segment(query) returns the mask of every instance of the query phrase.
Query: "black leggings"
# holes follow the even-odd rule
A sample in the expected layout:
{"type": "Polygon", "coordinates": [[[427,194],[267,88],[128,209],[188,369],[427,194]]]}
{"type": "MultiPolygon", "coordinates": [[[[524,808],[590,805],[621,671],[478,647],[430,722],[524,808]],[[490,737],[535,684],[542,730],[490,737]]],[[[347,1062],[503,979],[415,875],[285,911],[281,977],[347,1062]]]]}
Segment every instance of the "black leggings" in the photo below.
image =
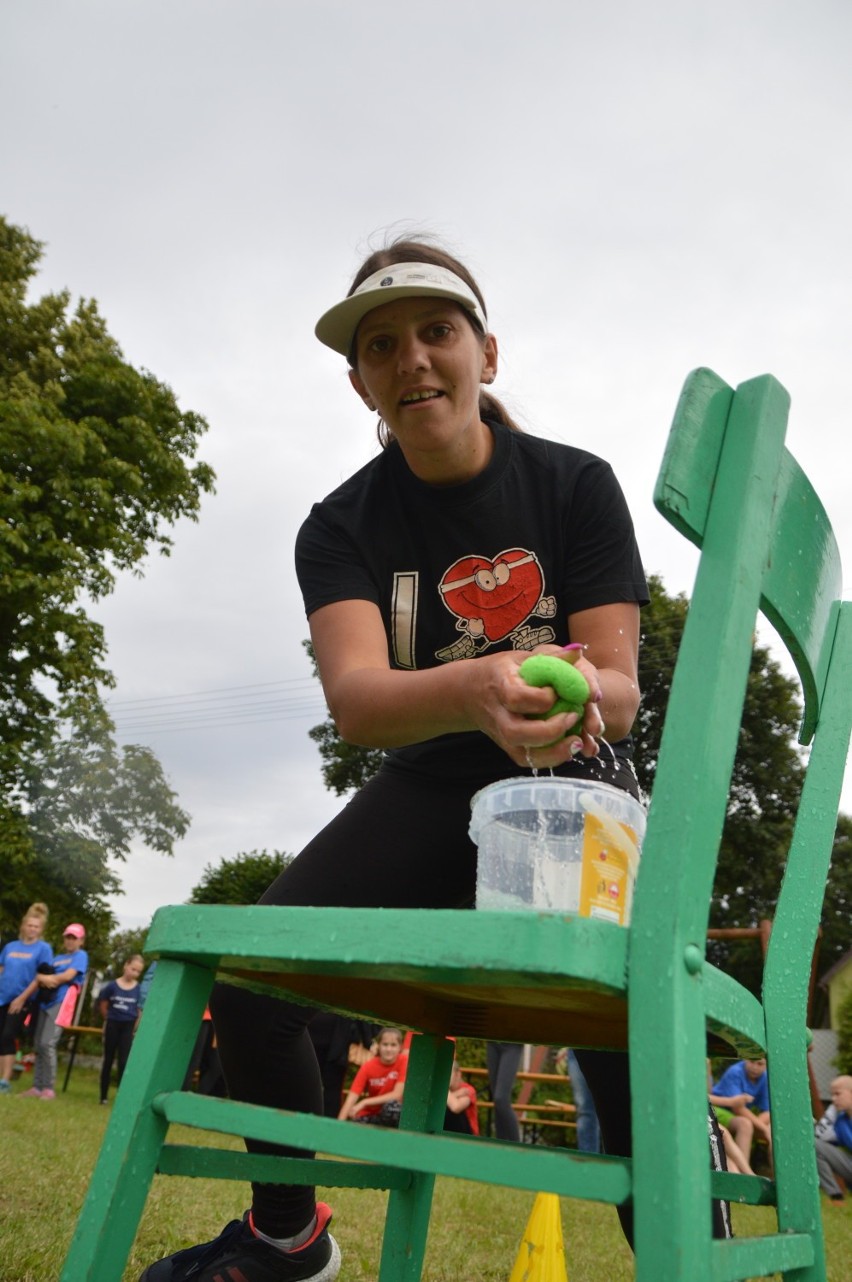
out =
{"type": "MultiPolygon", "coordinates": [[[[475,890],[476,849],[467,834],[473,785],[428,779],[386,766],[356,794],[346,807],[308,845],[267,890],[259,902],[278,905],[411,908],[472,908],[475,890]]],[[[220,983],[214,989],[211,1005],[225,1078],[232,1098],[265,1105],[321,1114],[324,1106],[318,1066],[306,1025],[314,1013],[311,1008],[220,983]]],[[[627,1155],[630,1151],[629,1086],[626,1054],[577,1052],[599,1114],[604,1145],[609,1153],[627,1155]]],[[[253,1184],[253,1215],[258,1228],[273,1237],[290,1237],[305,1227],[314,1211],[313,1188],[253,1184]]],[[[295,1152],[248,1140],[247,1147],[254,1152],[295,1152]]],[[[629,1216],[621,1215],[626,1233],[630,1231],[629,1216]]],[[[612,771],[603,776],[612,783],[612,771]]]]}
{"type": "Polygon", "coordinates": [[[134,1025],[134,1020],[117,1020],[107,1019],[104,1027],[103,1058],[100,1080],[100,1099],[107,1100],[112,1066],[116,1055],[118,1064],[117,1075],[120,1084],[132,1045],[134,1025]]]}

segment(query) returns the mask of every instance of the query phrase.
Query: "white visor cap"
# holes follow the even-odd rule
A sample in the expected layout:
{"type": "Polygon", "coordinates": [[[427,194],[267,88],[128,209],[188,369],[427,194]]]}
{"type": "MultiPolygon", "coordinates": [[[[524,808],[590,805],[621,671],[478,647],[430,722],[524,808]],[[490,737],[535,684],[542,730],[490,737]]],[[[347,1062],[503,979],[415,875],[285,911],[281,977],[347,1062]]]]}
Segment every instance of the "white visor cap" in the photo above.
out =
{"type": "Polygon", "coordinates": [[[447,298],[459,303],[472,315],[483,334],[487,332],[487,320],[481,305],[468,285],[453,272],[442,267],[420,262],[394,264],[381,269],[364,280],[352,294],[323,314],[315,327],[315,334],[321,342],[345,356],[349,356],[359,323],[368,312],[394,299],[415,296],[433,296],[447,298]]]}

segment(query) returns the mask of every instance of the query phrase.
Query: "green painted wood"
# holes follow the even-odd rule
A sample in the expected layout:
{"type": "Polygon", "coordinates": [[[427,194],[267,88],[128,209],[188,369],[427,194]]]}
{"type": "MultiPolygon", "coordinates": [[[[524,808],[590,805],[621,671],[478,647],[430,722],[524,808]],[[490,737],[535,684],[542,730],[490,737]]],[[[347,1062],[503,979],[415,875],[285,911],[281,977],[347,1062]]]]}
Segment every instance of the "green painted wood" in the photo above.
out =
{"type": "Polygon", "coordinates": [[[823,506],[806,477],[790,454],[784,450],[773,513],[772,553],[764,578],[761,607],[788,648],[801,680],[805,707],[800,742],[810,742],[819,716],[830,657],[834,626],[831,616],[836,611],[842,588],[840,555],[834,534],[823,506]]]}
{"type": "Polygon", "coordinates": [[[191,1145],[164,1144],[160,1154],[157,1169],[158,1174],[272,1183],[313,1184],[326,1188],[355,1188],[404,1189],[410,1187],[413,1178],[411,1172],[374,1164],[364,1166],[352,1162],[321,1158],[313,1159],[292,1158],[191,1145]]]}
{"type": "Polygon", "coordinates": [[[702,972],[702,987],[708,1028],[720,1040],[727,1043],[736,1058],[756,1058],[766,1053],[765,1017],[761,1002],[748,990],[731,977],[709,963],[705,963],[702,972]]]}
{"type": "MultiPolygon", "coordinates": [[[[804,1234],[794,1235],[790,1234],[751,1238],[744,1238],[713,1242],[711,1249],[712,1270],[709,1276],[710,1282],[738,1282],[736,1280],[781,1273],[792,1282],[794,1273],[797,1279],[801,1269],[809,1267],[814,1258],[814,1246],[812,1238],[804,1234]]],[[[688,1275],[682,1274],[684,1281],[688,1275]]]]}
{"type": "MultiPolygon", "coordinates": [[[[707,1142],[701,1117],[706,1094],[704,1059],[705,1011],[713,1008],[716,1028],[734,1028],[749,1011],[752,1036],[761,1041],[761,1027],[751,1002],[693,958],[703,956],[710,895],[740,720],[756,613],[769,588],[776,594],[775,616],[785,619],[784,639],[797,645],[813,722],[818,717],[820,688],[811,666],[823,664],[830,611],[818,592],[809,598],[792,613],[783,576],[767,577],[776,557],[788,564],[792,549],[806,547],[806,570],[830,585],[836,563],[814,505],[801,502],[809,488],[783,449],[789,398],[769,376],[740,386],[728,402],[716,379],[703,372],[688,390],[666,460],[674,472],[661,478],[655,498],[665,514],[703,548],[671,694],[634,907],[630,969],[631,1064],[640,1121],[633,1130],[638,1282],[702,1276],[710,1245],[709,1180],[699,1161],[707,1142]],[[666,983],[660,983],[659,938],[674,941],[664,960],[666,983]],[[673,1088],[663,1101],[654,1087],[665,1070],[673,1088]],[[811,544],[803,520],[819,527],[819,538],[811,544]],[[654,1230],[661,1215],[670,1230],[664,1237],[654,1230]],[[707,690],[712,691],[712,718],[705,707],[707,690]]],[[[808,974],[811,950],[789,954],[786,964],[808,974]]],[[[798,1082],[804,1091],[804,1057],[799,1055],[798,1082]]],[[[815,890],[821,903],[825,878],[815,890]]],[[[820,1249],[809,1243],[811,1262],[820,1249]]],[[[776,1102],[773,1058],[773,1110],[776,1102]]]]}
{"type": "Polygon", "coordinates": [[[809,972],[801,960],[813,955],[835,833],[836,815],[850,739],[850,692],[852,688],[852,604],[845,602],[836,614],[836,627],[822,713],[812,747],[788,863],[778,902],[764,970],[763,998],[767,1019],[767,1049],[770,1060],[775,1173],[777,1186],[779,1226],[789,1232],[803,1230],[814,1235],[815,1257],[813,1264],[797,1276],[796,1282],[816,1282],[824,1276],[820,1198],[815,1163],[808,1082],[803,1071],[809,1038],[806,1024],[809,972]],[[783,1108],[776,1107],[776,1100],[785,1102],[783,1108]]]}
{"type": "Polygon", "coordinates": [[[158,910],[145,947],[155,956],[184,956],[219,969],[221,975],[317,1004],[332,1004],[336,1009],[436,1033],[560,1044],[567,1042],[626,1048],[626,932],[611,923],[545,914],[456,912],[433,910],[365,910],[259,907],[243,908],[185,905],[158,910]],[[403,936],[410,944],[402,957],[395,941],[403,936]],[[242,930],[246,933],[245,956],[238,955],[242,930]],[[336,977],[330,993],[328,975],[336,977]]]}
{"type": "Polygon", "coordinates": [[[184,1079],[214,977],[209,971],[165,960],[158,967],[110,1119],[61,1277],[59,1282],[116,1282],[122,1275],[148,1193],[166,1131],[166,1120],[151,1108],[151,1101],[158,1090],[176,1090],[184,1079]]]}
{"type": "Polygon", "coordinates": [[[339,1122],[333,1119],[177,1092],[160,1094],[155,1101],[155,1111],[168,1121],[309,1150],[315,1149],[338,1156],[400,1168],[532,1190],[547,1189],[564,1195],[587,1196],[594,1200],[619,1204],[631,1193],[630,1163],[622,1158],[575,1155],[573,1151],[540,1148],[448,1135],[418,1134],[339,1122]]]}
{"type": "Polygon", "coordinates": [[[822,505],[784,445],[789,398],[769,375],[731,389],[709,370],[691,374],[682,393],[655,495],[659,509],[703,550],[669,704],[630,928],[547,914],[178,906],[158,912],[147,943],[167,979],[156,992],[160,1019],[144,1018],[62,1282],[106,1282],[120,1275],[153,1169],[289,1181],[391,1188],[380,1282],[418,1282],[436,1174],[613,1203],[634,1199],[638,1282],[725,1282],[781,1271],[787,1282],[824,1282],[825,1271],[806,1078],[804,1013],[811,955],[826,878],[852,717],[852,603],[840,603],[839,557],[822,505]],[[216,970],[227,979],[426,1031],[414,1044],[401,1130],[391,1131],[191,1095],[174,1089],[181,1082],[203,1001],[216,970]],[[759,607],[772,619],[800,671],[806,703],[802,741],[813,740],[805,787],[769,949],[762,1004],[703,959],[707,916],[759,607]],[[634,1124],[634,1161],[440,1135],[451,1051],[445,1033],[630,1050],[634,1124]],[[707,1167],[705,1051],[708,1033],[740,1055],[766,1047],[772,1078],[776,1181],[713,1173],[707,1167]],[[161,1144],[169,1121],[335,1155],[316,1159],[277,1158],[161,1144]],[[710,1193],[750,1204],[777,1205],[780,1232],[765,1238],[711,1242],[710,1193]]]}
{"type": "Polygon", "coordinates": [[[256,906],[251,907],[180,905],[157,910],[146,943],[146,956],[175,956],[233,973],[283,974],[312,969],[318,974],[340,974],[353,967],[365,978],[377,979],[390,967],[398,976],[454,984],[473,980],[499,987],[535,968],[543,984],[560,981],[564,974],[563,956],[571,954],[578,980],[586,979],[600,990],[625,988],[626,945],[622,929],[609,923],[576,917],[520,912],[461,912],[446,910],[363,909],[256,906]],[[372,940],[373,952],[362,936],[363,919],[389,933],[403,925],[411,934],[408,942],[412,960],[401,960],[398,942],[383,937],[372,940]],[[240,931],[249,932],[248,942],[240,944],[240,931]],[[436,932],[440,931],[441,949],[435,947],[436,932]]]}
{"type": "MultiPolygon", "coordinates": [[[[792,456],[784,449],[775,485],[772,512],[772,554],[766,567],[761,600],[763,610],[788,647],[802,682],[805,705],[801,739],[808,743],[818,717],[829,657],[831,628],[828,617],[841,595],[840,557],[833,531],[820,499],[792,456]]],[[[678,530],[701,547],[724,431],[734,393],[714,372],[699,368],[688,377],[682,391],[654,495],[655,504],[678,530]]]]}
{"type": "MultiPolygon", "coordinates": [[[[434,1172],[420,1169],[414,1172],[412,1188],[402,1191],[392,1190],[388,1200],[378,1282],[419,1282],[425,1253],[435,1180],[434,1172]]],[[[455,1046],[445,1038],[423,1035],[412,1040],[409,1058],[400,1126],[405,1140],[405,1131],[415,1131],[434,1136],[442,1133],[455,1046]]]]}
{"type": "Polygon", "coordinates": [[[654,491],[654,504],[676,529],[694,544],[701,546],[717,473],[719,459],[733,396],[733,389],[713,372],[700,367],[687,377],[679,398],[654,491]]]}
{"type": "Polygon", "coordinates": [[[775,1180],[759,1176],[753,1177],[725,1172],[711,1171],[710,1184],[712,1197],[744,1205],[760,1205],[773,1206],[777,1204],[775,1180]]]}

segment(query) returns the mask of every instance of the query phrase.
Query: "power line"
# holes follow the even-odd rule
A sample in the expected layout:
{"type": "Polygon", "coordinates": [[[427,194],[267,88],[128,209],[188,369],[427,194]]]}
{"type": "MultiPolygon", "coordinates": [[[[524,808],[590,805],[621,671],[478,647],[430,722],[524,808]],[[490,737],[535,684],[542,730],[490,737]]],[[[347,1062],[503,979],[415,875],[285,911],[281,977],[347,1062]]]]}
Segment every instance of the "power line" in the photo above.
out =
{"type": "Polygon", "coordinates": [[[296,687],[304,689],[317,689],[318,683],[314,677],[307,677],[237,686],[233,686],[202,691],[153,696],[124,700],[108,700],[109,708],[117,708],[164,703],[176,700],[192,700],[225,697],[241,697],[247,691],[266,691],[277,688],[288,687],[296,687]]]}
{"type": "Polygon", "coordinates": [[[311,677],[286,680],[124,700],[110,701],[107,706],[114,720],[117,736],[125,738],[131,735],[149,736],[170,733],[202,730],[209,731],[247,725],[303,718],[325,720],[328,714],[319,683],[311,677]]]}

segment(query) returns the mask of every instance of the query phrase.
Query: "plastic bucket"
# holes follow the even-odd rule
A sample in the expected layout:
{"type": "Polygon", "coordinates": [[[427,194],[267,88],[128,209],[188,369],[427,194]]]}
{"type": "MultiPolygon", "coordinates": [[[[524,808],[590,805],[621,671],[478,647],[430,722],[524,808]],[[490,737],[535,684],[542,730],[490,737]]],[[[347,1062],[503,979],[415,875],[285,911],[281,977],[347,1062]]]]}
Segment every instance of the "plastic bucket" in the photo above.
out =
{"type": "Polygon", "coordinates": [[[489,785],[474,796],[469,834],[478,847],[476,908],[491,910],[525,909],[577,914],[625,925],[629,923],[633,891],[646,820],[643,806],[623,790],[597,782],[549,776],[512,778],[489,785]]]}

